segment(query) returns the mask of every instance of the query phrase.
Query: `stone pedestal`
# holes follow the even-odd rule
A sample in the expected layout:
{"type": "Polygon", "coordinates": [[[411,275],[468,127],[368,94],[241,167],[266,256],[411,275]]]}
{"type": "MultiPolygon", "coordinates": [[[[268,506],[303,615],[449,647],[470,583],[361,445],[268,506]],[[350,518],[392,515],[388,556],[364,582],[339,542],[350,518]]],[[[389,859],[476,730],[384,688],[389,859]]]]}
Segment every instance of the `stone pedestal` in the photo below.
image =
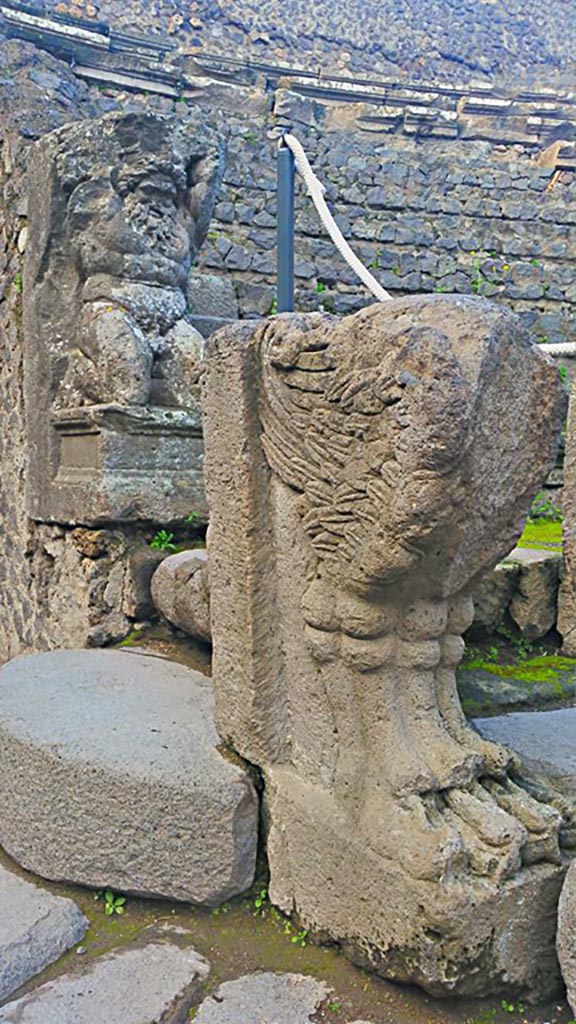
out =
{"type": "Polygon", "coordinates": [[[185,518],[192,509],[204,514],[205,506],[202,472],[203,450],[199,410],[129,407],[101,405],[61,410],[52,415],[51,426],[54,432],[54,465],[45,467],[44,486],[30,493],[30,513],[32,517],[48,521],[97,524],[118,521],[148,520],[163,523],[185,518]]]}

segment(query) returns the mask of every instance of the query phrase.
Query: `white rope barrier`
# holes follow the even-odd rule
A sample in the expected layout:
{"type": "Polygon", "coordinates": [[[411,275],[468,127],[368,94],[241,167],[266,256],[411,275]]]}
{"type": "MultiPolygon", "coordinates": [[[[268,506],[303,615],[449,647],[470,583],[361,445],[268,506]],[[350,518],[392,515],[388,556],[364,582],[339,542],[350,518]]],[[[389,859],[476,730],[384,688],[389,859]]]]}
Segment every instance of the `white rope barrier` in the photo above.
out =
{"type": "Polygon", "coordinates": [[[308,192],[313,201],[322,222],[334,244],[347,263],[354,271],[363,283],[379,301],[386,301],[392,299],[391,295],[386,291],[358,258],[344,238],[326,203],[324,196],[325,188],[313,172],[302,146],[298,140],[292,135],[287,133],[283,137],[283,141],[289,148],[293,154],[296,167],[306,184],[308,192]]]}
{"type": "MultiPolygon", "coordinates": [[[[390,293],[385,290],[359,259],[344,238],[324,199],[325,188],[313,171],[301,144],[291,133],[285,133],[279,145],[285,144],[292,152],[297,170],[305,181],[308,192],[313,201],[322,222],[334,244],[347,263],[354,271],[366,287],[380,302],[392,299],[390,293]]],[[[553,356],[576,355],[576,342],[566,342],[564,343],[544,343],[540,346],[542,350],[553,356]]]]}
{"type": "Polygon", "coordinates": [[[564,342],[562,343],[543,343],[539,346],[543,351],[553,356],[570,355],[576,355],[576,342],[564,342]]]}

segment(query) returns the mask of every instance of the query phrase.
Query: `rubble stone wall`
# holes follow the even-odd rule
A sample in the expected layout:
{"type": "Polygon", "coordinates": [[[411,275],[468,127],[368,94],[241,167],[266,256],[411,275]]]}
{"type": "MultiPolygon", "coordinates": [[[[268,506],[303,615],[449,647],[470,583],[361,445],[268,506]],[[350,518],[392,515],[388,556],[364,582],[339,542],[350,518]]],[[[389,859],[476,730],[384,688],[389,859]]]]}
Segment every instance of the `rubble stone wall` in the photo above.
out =
{"type": "Polygon", "coordinates": [[[170,0],[49,0],[46,6],[59,12],[117,23],[125,32],[154,33],[191,49],[199,47],[235,56],[244,55],[257,60],[298,59],[302,66],[425,77],[440,74],[444,77],[475,79],[531,72],[560,73],[574,63],[573,37],[576,30],[576,13],[567,0],[555,0],[537,7],[528,0],[511,0],[496,3],[485,0],[437,0],[433,5],[416,0],[381,0],[374,4],[353,0],[345,5],[336,0],[320,0],[312,5],[300,0],[170,0]]]}
{"type": "MultiPolygon", "coordinates": [[[[564,171],[554,181],[555,167],[540,167],[527,153],[479,139],[419,138],[351,129],[345,122],[347,110],[341,106],[337,115],[321,110],[316,116],[311,102],[305,111],[311,123],[284,118],[301,141],[316,172],[327,187],[327,195],[341,229],[363,261],[392,295],[431,291],[479,294],[504,303],[521,315],[538,341],[573,341],[576,316],[576,196],[574,171],[564,171]]],[[[266,138],[265,126],[247,118],[233,121],[224,187],[200,262],[206,270],[231,274],[238,290],[242,316],[264,315],[274,310],[276,221],[275,143],[266,138]]],[[[323,228],[301,182],[297,182],[296,308],[305,311],[321,307],[344,315],[373,300],[336,251],[323,228]]]]}

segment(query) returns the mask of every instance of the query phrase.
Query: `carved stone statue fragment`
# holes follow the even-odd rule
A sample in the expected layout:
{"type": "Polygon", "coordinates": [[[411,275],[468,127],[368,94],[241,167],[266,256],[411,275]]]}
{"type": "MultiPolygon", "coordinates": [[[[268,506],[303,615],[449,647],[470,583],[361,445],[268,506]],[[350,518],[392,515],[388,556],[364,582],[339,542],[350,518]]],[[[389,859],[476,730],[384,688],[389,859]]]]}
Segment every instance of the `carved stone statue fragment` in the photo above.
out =
{"type": "Polygon", "coordinates": [[[564,799],[527,783],[513,754],[481,739],[467,724],[457,694],[454,671],[464,652],[462,634],[472,619],[470,591],[479,576],[513,548],[532,497],[552,462],[564,406],[553,368],[531,343],[518,319],[480,298],[441,295],[393,300],[340,320],[326,314],[284,315],[259,325],[240,324],[219,332],[209,340],[204,398],[214,672],[220,733],[265,774],[272,900],[310,926],[336,939],[354,960],[398,980],[417,983],[433,994],[484,994],[507,991],[533,998],[552,992],[559,981],[554,948],[554,910],[564,871],[563,843],[574,843],[574,819],[564,799]]]}
{"type": "Polygon", "coordinates": [[[198,379],[203,338],[187,320],[186,286],[189,270],[207,231],[222,169],[222,147],[216,134],[195,114],[182,119],[139,112],[107,115],[95,121],[75,123],[45,137],[33,147],[30,163],[30,235],[25,273],[28,419],[36,442],[30,498],[31,514],[40,518],[54,518],[93,521],[105,518],[154,518],[162,513],[160,495],[143,482],[146,464],[167,476],[161,465],[172,462],[171,479],[163,481],[172,499],[172,518],[179,514],[174,459],[169,455],[176,439],[188,452],[189,469],[199,456],[198,379]],[[110,478],[96,481],[82,493],[82,472],[95,474],[98,464],[110,478]],[[130,464],[131,454],[141,443],[141,464],[130,464]],[[140,490],[136,494],[131,470],[140,474],[140,490]]]}

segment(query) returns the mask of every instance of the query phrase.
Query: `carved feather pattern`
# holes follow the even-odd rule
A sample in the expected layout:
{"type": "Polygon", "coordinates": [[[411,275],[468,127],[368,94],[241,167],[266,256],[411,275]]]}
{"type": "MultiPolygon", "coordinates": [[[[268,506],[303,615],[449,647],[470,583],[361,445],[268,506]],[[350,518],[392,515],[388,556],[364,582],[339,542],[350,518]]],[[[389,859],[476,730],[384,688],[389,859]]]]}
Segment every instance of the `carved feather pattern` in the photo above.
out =
{"type": "Polygon", "coordinates": [[[263,430],[263,446],[270,466],[283,482],[304,496],[303,526],[320,560],[337,563],[340,570],[356,560],[374,581],[416,556],[427,535],[437,526],[450,499],[450,489],[443,484],[461,457],[465,438],[467,393],[458,364],[440,331],[394,322],[385,331],[376,306],[344,321],[323,314],[278,319],[264,328],[261,343],[263,392],[260,413],[263,430]]]}

